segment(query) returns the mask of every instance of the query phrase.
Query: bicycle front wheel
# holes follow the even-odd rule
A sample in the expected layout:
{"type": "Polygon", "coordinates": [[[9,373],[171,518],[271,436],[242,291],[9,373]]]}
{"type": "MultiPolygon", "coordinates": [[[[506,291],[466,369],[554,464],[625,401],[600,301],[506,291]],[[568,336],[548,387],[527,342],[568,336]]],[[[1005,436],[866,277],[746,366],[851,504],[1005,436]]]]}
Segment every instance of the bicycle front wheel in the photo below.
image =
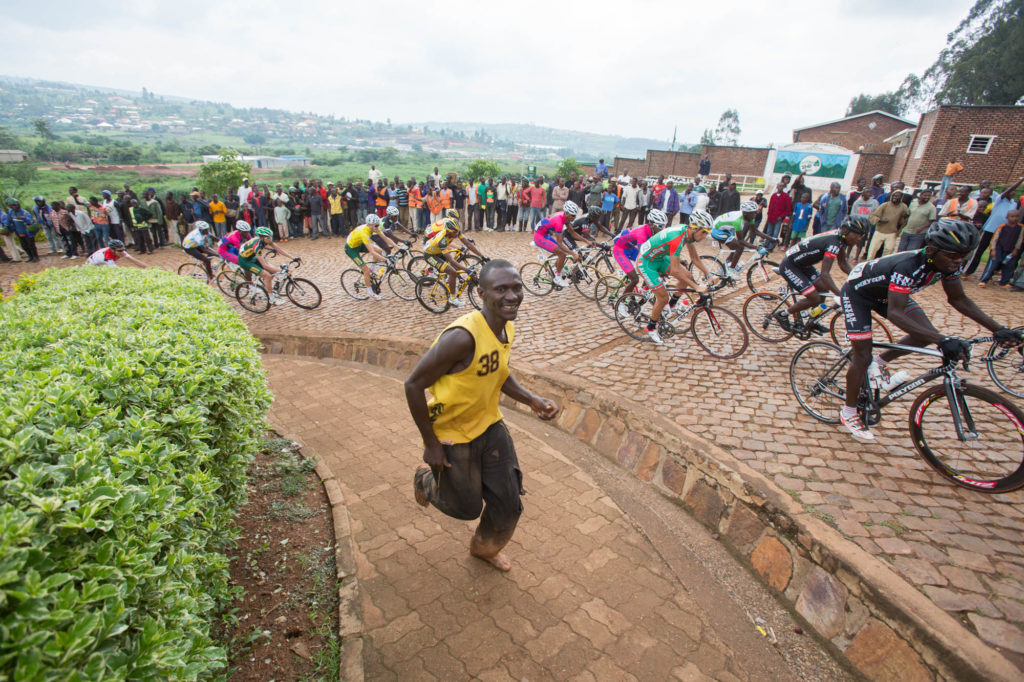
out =
{"type": "Polygon", "coordinates": [[[642,294],[630,293],[621,297],[615,307],[615,319],[624,332],[632,338],[641,341],[649,340],[647,325],[650,321],[650,311],[651,307],[642,294]]]}
{"type": "Polygon", "coordinates": [[[918,452],[937,473],[958,486],[983,493],[1003,493],[1024,487],[1024,412],[995,392],[970,384],[963,384],[955,390],[956,410],[952,409],[944,386],[936,386],[919,395],[910,410],[909,426],[911,437],[918,452]],[[964,437],[958,436],[954,423],[954,411],[958,414],[964,437]]]}
{"type": "Polygon", "coordinates": [[[788,315],[786,301],[778,294],[763,292],[751,294],[744,302],[742,312],[744,321],[753,334],[761,339],[770,343],[777,343],[785,341],[792,337],[794,333],[783,330],[774,314],[780,312],[788,315]]]}
{"type": "Polygon", "coordinates": [[[474,308],[481,311],[481,305],[478,290],[478,284],[474,282],[470,282],[466,287],[467,297],[474,308]]]}
{"type": "Polygon", "coordinates": [[[343,289],[348,295],[357,300],[365,300],[369,298],[370,290],[365,284],[362,271],[357,269],[349,269],[342,272],[340,276],[340,282],[343,289]]]}
{"type": "Polygon", "coordinates": [[[593,265],[582,265],[572,276],[573,280],[573,284],[579,293],[585,298],[589,300],[595,300],[595,293],[594,289],[598,280],[601,278],[602,274],[593,265]]]}
{"type": "Polygon", "coordinates": [[[710,274],[705,276],[701,270],[692,264],[688,264],[687,268],[697,283],[706,285],[709,292],[717,291],[725,287],[728,283],[726,276],[726,267],[724,263],[713,256],[707,255],[700,255],[700,260],[708,270],[710,274]]]}
{"type": "Polygon", "coordinates": [[[232,269],[225,268],[218,273],[215,280],[219,289],[226,295],[231,296],[235,296],[235,291],[239,283],[245,281],[240,273],[232,269]]]}
{"type": "Polygon", "coordinates": [[[437,274],[433,265],[429,262],[425,256],[422,255],[411,258],[405,268],[412,276],[414,281],[419,279],[424,276],[437,274]]]}
{"type": "Polygon", "coordinates": [[[270,302],[268,293],[262,283],[250,282],[241,282],[235,290],[235,294],[236,298],[242,307],[254,313],[262,313],[268,310],[270,306],[270,302]]]}
{"type": "MultiPolygon", "coordinates": [[[[999,388],[1017,397],[1024,398],[1024,347],[1012,348],[1003,348],[994,342],[984,360],[988,366],[989,375],[999,388]]],[[[1018,327],[1013,331],[1024,331],[1024,327],[1018,327]]]]}
{"type": "Polygon", "coordinates": [[[781,293],[780,288],[789,286],[784,278],[777,272],[779,263],[766,259],[753,263],[748,269],[746,278],[748,287],[752,292],[757,293],[761,291],[781,293]]]}
{"type": "Polygon", "coordinates": [[[720,307],[709,305],[697,307],[691,314],[690,329],[694,338],[701,347],[712,356],[725,359],[737,358],[746,351],[749,341],[749,336],[743,323],[735,313],[720,307]]]}
{"type": "Polygon", "coordinates": [[[208,282],[208,278],[204,269],[198,262],[182,263],[177,270],[177,274],[183,276],[191,278],[204,283],[208,282]]]}
{"type": "MultiPolygon", "coordinates": [[[[833,342],[838,345],[846,345],[848,342],[846,331],[844,315],[840,309],[832,317],[829,324],[830,336],[833,342]]],[[[873,330],[877,330],[882,336],[878,340],[890,343],[894,343],[894,338],[891,331],[885,323],[884,318],[876,313],[872,312],[872,316],[873,330]]]]}
{"type": "Polygon", "coordinates": [[[849,366],[849,354],[836,345],[825,341],[816,341],[803,345],[794,355],[790,364],[790,378],[791,388],[800,405],[814,418],[825,423],[835,424],[839,423],[839,410],[845,403],[845,389],[846,373],[849,366]]]}
{"type": "Polygon", "coordinates": [[[520,271],[520,276],[523,282],[524,288],[530,293],[539,296],[547,295],[551,292],[554,286],[553,277],[553,271],[550,265],[547,261],[540,262],[534,261],[530,261],[521,266],[520,271]]]}
{"type": "Polygon", "coordinates": [[[595,284],[594,293],[594,299],[602,313],[610,319],[615,320],[615,307],[621,291],[624,291],[624,277],[612,275],[605,275],[598,280],[595,284]]]}
{"type": "Polygon", "coordinates": [[[285,295],[298,307],[309,310],[317,308],[322,303],[322,296],[320,291],[316,285],[308,279],[302,278],[292,278],[287,283],[285,287],[285,295]]]}
{"type": "Polygon", "coordinates": [[[450,302],[447,290],[441,280],[431,276],[424,276],[416,283],[415,290],[416,299],[429,311],[437,314],[444,313],[450,306],[450,302]]]}
{"type": "Polygon", "coordinates": [[[416,300],[415,287],[416,281],[412,275],[406,270],[402,269],[398,269],[390,272],[387,277],[387,283],[392,292],[399,298],[403,300],[409,301],[416,300]]]}

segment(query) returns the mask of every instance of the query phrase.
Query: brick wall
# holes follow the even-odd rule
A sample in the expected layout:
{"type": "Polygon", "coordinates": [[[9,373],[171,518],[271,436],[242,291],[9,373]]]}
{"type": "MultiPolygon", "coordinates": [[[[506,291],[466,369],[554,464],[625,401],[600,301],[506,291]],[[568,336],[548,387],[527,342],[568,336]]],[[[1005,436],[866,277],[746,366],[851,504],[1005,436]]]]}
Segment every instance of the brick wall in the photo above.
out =
{"type": "Polygon", "coordinates": [[[873,176],[878,173],[882,173],[885,177],[885,183],[891,182],[894,179],[891,176],[893,166],[894,156],[889,154],[873,153],[863,153],[859,155],[858,162],[854,176],[855,181],[863,176],[869,185],[873,176]]]}
{"type": "Polygon", "coordinates": [[[814,142],[834,144],[856,152],[863,146],[863,152],[874,153],[889,153],[890,145],[882,141],[911,126],[906,123],[881,114],[870,114],[812,127],[793,132],[794,142],[814,142]],[[870,125],[874,124],[873,130],[870,125]]]}
{"type": "Polygon", "coordinates": [[[596,172],[596,164],[581,164],[581,172],[584,177],[589,177],[593,176],[596,172]]]}
{"type": "Polygon", "coordinates": [[[769,152],[769,148],[761,148],[730,146],[718,146],[704,145],[702,149],[702,154],[707,154],[711,162],[711,172],[717,174],[731,173],[735,175],[747,175],[760,177],[763,173],[769,152]]]}
{"type": "MultiPolygon", "coordinates": [[[[1024,107],[1004,106],[944,106],[925,115],[918,136],[929,134],[922,158],[918,160],[911,159],[903,173],[905,181],[916,186],[923,181],[940,181],[947,164],[955,158],[966,168],[955,177],[955,181],[975,184],[986,178],[997,185],[1008,184],[1024,174],[1024,107]],[[972,135],[996,135],[987,154],[966,153],[972,135]],[[925,130],[925,120],[930,118],[929,130],[925,130]]],[[[916,152],[916,138],[910,156],[916,152]]]]}
{"type": "Polygon", "coordinates": [[[613,170],[617,176],[624,171],[631,177],[645,177],[647,174],[647,162],[646,158],[641,159],[616,156],[614,160],[613,170]]]}
{"type": "Polygon", "coordinates": [[[914,180],[923,159],[923,152],[934,131],[938,110],[934,110],[923,115],[919,122],[917,130],[911,142],[904,167],[894,166],[893,171],[894,178],[900,179],[912,187],[916,187],[920,184],[914,180]]]}

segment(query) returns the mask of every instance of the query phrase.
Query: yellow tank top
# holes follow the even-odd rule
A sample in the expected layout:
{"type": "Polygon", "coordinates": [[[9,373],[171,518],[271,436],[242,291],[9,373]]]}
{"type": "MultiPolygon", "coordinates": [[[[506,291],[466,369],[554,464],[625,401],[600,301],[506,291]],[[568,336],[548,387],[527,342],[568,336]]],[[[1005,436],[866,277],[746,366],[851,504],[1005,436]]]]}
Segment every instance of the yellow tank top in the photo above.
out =
{"type": "Polygon", "coordinates": [[[508,341],[504,344],[496,337],[480,311],[474,311],[459,318],[445,329],[464,328],[472,334],[475,346],[473,363],[460,372],[444,375],[429,387],[431,398],[427,404],[435,435],[443,444],[468,443],[482,434],[492,425],[503,418],[498,405],[501,387],[509,375],[508,361],[514,334],[514,324],[506,322],[505,331],[508,341]]]}

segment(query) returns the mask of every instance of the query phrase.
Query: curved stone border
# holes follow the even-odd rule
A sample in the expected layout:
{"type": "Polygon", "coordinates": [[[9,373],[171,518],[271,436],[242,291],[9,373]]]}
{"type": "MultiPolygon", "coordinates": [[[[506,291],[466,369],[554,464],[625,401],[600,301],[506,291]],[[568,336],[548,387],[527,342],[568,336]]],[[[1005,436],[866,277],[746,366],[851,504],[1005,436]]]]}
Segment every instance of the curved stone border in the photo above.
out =
{"type": "MultiPolygon", "coordinates": [[[[823,639],[869,680],[1020,680],[1020,670],[877,559],[805,510],[772,482],[718,446],[623,397],[602,395],[600,387],[567,375],[536,371],[524,364],[514,364],[517,378],[532,390],[557,400],[563,408],[555,424],[683,506],[709,528],[823,639]]],[[[419,339],[338,333],[254,332],[267,352],[344,360],[399,370],[411,369],[429,344],[419,339]]],[[[526,409],[502,396],[505,407],[526,409]]]]}
{"type": "Polygon", "coordinates": [[[282,424],[271,423],[271,427],[283,437],[298,443],[303,457],[312,457],[316,459],[315,471],[321,482],[330,502],[334,532],[336,566],[339,588],[339,636],[341,640],[339,667],[339,680],[346,682],[364,682],[363,650],[364,625],[362,617],[360,588],[358,583],[354,541],[352,537],[350,521],[344,496],[335,475],[324,459],[318,455],[313,447],[302,443],[301,439],[282,424]]]}

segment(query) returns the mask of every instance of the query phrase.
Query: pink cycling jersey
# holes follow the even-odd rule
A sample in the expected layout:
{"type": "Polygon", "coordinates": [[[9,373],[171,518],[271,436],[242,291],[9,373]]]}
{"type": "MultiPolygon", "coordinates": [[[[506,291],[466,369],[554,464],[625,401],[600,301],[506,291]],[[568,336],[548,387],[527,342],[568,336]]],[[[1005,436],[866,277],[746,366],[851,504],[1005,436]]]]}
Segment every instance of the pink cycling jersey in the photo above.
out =
{"type": "Polygon", "coordinates": [[[653,236],[649,224],[644,224],[623,233],[614,241],[612,251],[614,259],[624,273],[628,274],[634,270],[634,263],[626,254],[626,250],[634,250],[653,236]]]}
{"type": "Polygon", "coordinates": [[[540,221],[536,228],[535,235],[547,236],[548,232],[561,233],[564,229],[565,225],[568,220],[568,216],[563,212],[559,212],[540,221]]]}
{"type": "Polygon", "coordinates": [[[218,248],[218,254],[225,260],[237,264],[238,255],[238,251],[243,241],[243,234],[238,231],[234,231],[223,237],[218,248]]]}

